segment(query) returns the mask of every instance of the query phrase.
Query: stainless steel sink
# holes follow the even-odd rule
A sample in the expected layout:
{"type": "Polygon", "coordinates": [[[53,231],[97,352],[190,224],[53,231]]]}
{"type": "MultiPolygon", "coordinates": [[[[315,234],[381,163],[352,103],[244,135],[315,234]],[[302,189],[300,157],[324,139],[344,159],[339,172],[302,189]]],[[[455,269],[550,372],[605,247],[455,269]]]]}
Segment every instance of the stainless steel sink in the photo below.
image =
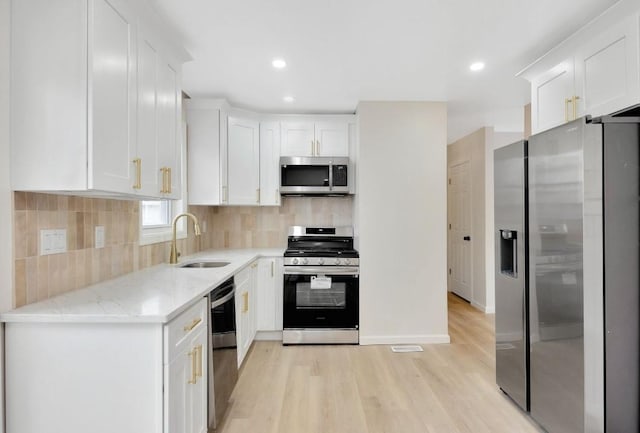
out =
{"type": "Polygon", "coordinates": [[[192,262],[186,263],[180,266],[182,268],[215,268],[222,267],[226,266],[230,264],[230,262],[222,261],[198,261],[196,262],[192,262]]]}

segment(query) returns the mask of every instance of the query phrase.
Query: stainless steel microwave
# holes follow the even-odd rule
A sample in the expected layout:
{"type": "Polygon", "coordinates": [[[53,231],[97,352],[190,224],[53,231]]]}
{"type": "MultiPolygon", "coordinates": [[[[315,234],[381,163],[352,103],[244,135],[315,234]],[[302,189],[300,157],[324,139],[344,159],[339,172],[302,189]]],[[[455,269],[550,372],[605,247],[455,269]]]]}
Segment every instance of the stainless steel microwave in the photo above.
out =
{"type": "Polygon", "coordinates": [[[280,157],[280,194],[285,195],[345,195],[349,193],[348,177],[349,157],[280,157]]]}

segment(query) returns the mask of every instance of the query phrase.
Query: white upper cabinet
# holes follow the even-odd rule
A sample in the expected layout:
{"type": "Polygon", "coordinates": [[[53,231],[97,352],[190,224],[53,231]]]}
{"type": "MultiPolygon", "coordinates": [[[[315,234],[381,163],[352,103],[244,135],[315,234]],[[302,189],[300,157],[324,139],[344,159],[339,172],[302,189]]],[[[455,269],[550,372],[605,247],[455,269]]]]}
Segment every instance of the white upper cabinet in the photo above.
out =
{"type": "Polygon", "coordinates": [[[179,126],[181,99],[180,64],[186,57],[183,51],[176,50],[166,42],[165,36],[139,30],[156,26],[152,13],[141,3],[118,0],[34,0],[27,2],[13,2],[11,10],[12,28],[11,93],[20,96],[11,99],[12,123],[12,186],[14,190],[57,191],[94,195],[134,196],[144,198],[178,198],[180,193],[180,138],[179,126]]]}
{"type": "Polygon", "coordinates": [[[532,123],[532,132],[537,133],[587,115],[594,117],[610,114],[640,102],[640,71],[639,67],[640,51],[639,33],[640,29],[638,12],[629,15],[614,7],[604,16],[592,23],[555,50],[522,73],[531,83],[532,123]],[[558,59],[563,53],[565,60],[553,62],[553,59],[558,59]],[[617,19],[610,14],[625,15],[617,19]]]}
{"type": "Polygon", "coordinates": [[[573,58],[563,62],[533,80],[531,84],[532,88],[532,129],[536,131],[541,131],[552,128],[567,122],[573,119],[574,70],[573,58]]]}
{"type": "Polygon", "coordinates": [[[346,120],[331,120],[329,121],[290,121],[282,122],[282,131],[281,154],[283,156],[349,156],[349,122],[346,120]]]}
{"type": "Polygon", "coordinates": [[[252,120],[229,116],[228,122],[227,165],[228,175],[227,187],[228,191],[228,205],[260,205],[260,158],[259,135],[259,123],[252,120]]]}
{"type": "Polygon", "coordinates": [[[227,118],[228,106],[223,101],[209,100],[192,100],[185,102],[187,118],[187,158],[188,196],[189,204],[198,205],[221,205],[226,197],[226,158],[227,118]],[[224,191],[222,180],[222,168],[224,164],[224,191]]]}
{"type": "Polygon", "coordinates": [[[345,121],[324,121],[315,123],[316,156],[349,156],[349,124],[345,121]]]}
{"type": "Polygon", "coordinates": [[[630,16],[617,25],[610,28],[586,43],[576,52],[575,59],[576,85],[576,93],[580,98],[577,104],[578,116],[587,115],[597,116],[608,114],[636,103],[640,102],[639,50],[638,35],[640,28],[637,16],[630,16]]]}
{"type": "Polygon", "coordinates": [[[279,185],[280,175],[279,173],[280,169],[279,161],[280,153],[280,135],[281,131],[279,122],[260,122],[260,204],[266,206],[271,205],[280,206],[280,200],[279,185]]]}
{"type": "Polygon", "coordinates": [[[315,154],[315,140],[314,123],[312,122],[289,121],[285,122],[282,122],[282,130],[281,153],[282,156],[311,156],[315,154]]]}
{"type": "MultiPolygon", "coordinates": [[[[94,0],[89,9],[91,15],[89,31],[89,42],[90,48],[89,61],[90,75],[89,136],[90,148],[89,157],[88,188],[116,192],[132,192],[135,182],[136,171],[132,161],[136,156],[135,144],[136,84],[136,60],[133,42],[135,37],[134,16],[128,9],[126,3],[118,4],[118,9],[106,0],[94,0]]],[[[73,155],[67,155],[75,163],[73,155]]]]}

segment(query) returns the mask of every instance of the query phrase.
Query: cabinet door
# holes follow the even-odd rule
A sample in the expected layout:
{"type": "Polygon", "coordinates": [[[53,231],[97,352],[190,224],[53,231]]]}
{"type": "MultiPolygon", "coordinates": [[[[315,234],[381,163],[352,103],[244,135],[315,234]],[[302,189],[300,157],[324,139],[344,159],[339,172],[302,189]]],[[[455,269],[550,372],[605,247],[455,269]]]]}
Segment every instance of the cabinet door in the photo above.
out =
{"type": "Polygon", "coordinates": [[[537,133],[555,127],[573,119],[573,108],[572,103],[566,101],[574,96],[574,66],[573,59],[568,59],[540,76],[532,80],[532,109],[531,113],[532,119],[532,132],[537,133]]]}
{"type": "Polygon", "coordinates": [[[161,59],[158,65],[158,91],[157,95],[158,117],[158,141],[159,167],[156,172],[160,175],[160,170],[164,169],[162,181],[167,183],[162,189],[166,198],[177,199],[181,198],[181,159],[180,134],[181,116],[179,111],[181,106],[179,78],[176,68],[161,59]]]}
{"type": "Polygon", "coordinates": [[[280,206],[280,200],[279,185],[280,181],[280,167],[279,163],[280,153],[280,124],[277,122],[262,122],[260,125],[260,205],[271,205],[280,206]]]}
{"type": "Polygon", "coordinates": [[[258,267],[259,261],[255,261],[251,266],[251,271],[247,311],[248,321],[249,336],[246,349],[248,351],[255,337],[257,330],[258,300],[257,302],[258,271],[258,267]]]}
{"type": "Polygon", "coordinates": [[[258,279],[256,291],[257,315],[257,330],[262,331],[282,331],[282,292],[283,288],[282,269],[282,259],[274,258],[264,258],[259,260],[258,271],[258,279]]]}
{"type": "Polygon", "coordinates": [[[316,156],[349,156],[349,133],[348,122],[344,121],[333,121],[329,122],[317,122],[315,125],[316,156]]]}
{"type": "Polygon", "coordinates": [[[638,63],[639,51],[638,33],[639,27],[636,16],[631,16],[584,44],[577,52],[575,57],[576,77],[576,91],[579,98],[578,111],[580,116],[588,114],[592,116],[606,115],[634,104],[640,100],[640,80],[638,63]]]}
{"type": "Polygon", "coordinates": [[[246,354],[248,347],[247,341],[249,340],[248,317],[247,313],[248,307],[251,271],[250,268],[246,268],[235,275],[236,293],[235,297],[236,317],[237,352],[238,360],[238,368],[240,368],[246,354]]]}
{"type": "Polygon", "coordinates": [[[228,143],[227,147],[228,157],[228,204],[235,205],[256,205],[260,204],[259,167],[259,123],[235,117],[229,117],[228,124],[228,143]]]}
{"type": "Polygon", "coordinates": [[[158,98],[158,53],[152,42],[140,33],[138,37],[137,56],[138,68],[138,79],[137,136],[136,157],[141,159],[141,188],[139,192],[146,196],[160,196],[162,188],[158,149],[159,140],[158,129],[158,112],[157,108],[158,98]]]}
{"type": "Polygon", "coordinates": [[[220,109],[187,109],[187,154],[188,160],[187,171],[189,192],[188,196],[189,204],[198,205],[220,205],[220,174],[220,109]]]}
{"type": "Polygon", "coordinates": [[[315,143],[314,122],[281,122],[281,156],[312,156],[315,152],[315,143]]]}
{"type": "Polygon", "coordinates": [[[195,384],[191,384],[190,391],[190,407],[189,414],[191,426],[189,432],[194,433],[207,433],[208,429],[208,420],[207,416],[208,410],[208,402],[207,389],[208,383],[207,356],[208,352],[207,341],[206,328],[203,328],[195,337],[192,341],[191,345],[193,356],[195,356],[196,380],[195,384]]]}
{"type": "Polygon", "coordinates": [[[191,423],[189,409],[192,405],[192,392],[190,388],[194,385],[190,383],[192,375],[192,361],[191,357],[193,353],[190,346],[189,349],[180,354],[164,368],[168,369],[165,374],[166,380],[165,390],[167,397],[166,418],[165,422],[168,429],[167,433],[179,433],[191,431],[191,423]]]}
{"type": "Polygon", "coordinates": [[[135,74],[136,68],[133,42],[135,38],[132,15],[127,9],[126,3],[102,0],[94,0],[90,9],[93,25],[90,26],[89,47],[89,60],[90,80],[89,105],[91,112],[89,116],[90,153],[89,188],[117,192],[132,193],[136,175],[133,161],[135,144],[136,86],[135,74]]]}

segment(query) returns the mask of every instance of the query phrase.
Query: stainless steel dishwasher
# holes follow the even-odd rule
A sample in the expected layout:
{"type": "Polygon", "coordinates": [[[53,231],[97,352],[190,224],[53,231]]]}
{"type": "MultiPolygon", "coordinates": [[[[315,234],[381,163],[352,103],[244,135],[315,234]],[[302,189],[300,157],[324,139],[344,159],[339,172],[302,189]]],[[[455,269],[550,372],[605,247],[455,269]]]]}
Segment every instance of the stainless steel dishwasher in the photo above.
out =
{"type": "Polygon", "coordinates": [[[235,284],[233,277],[210,292],[211,317],[209,335],[209,345],[211,349],[209,359],[209,412],[209,428],[214,430],[218,426],[226,410],[230,396],[238,379],[237,348],[235,306],[235,284]]]}

